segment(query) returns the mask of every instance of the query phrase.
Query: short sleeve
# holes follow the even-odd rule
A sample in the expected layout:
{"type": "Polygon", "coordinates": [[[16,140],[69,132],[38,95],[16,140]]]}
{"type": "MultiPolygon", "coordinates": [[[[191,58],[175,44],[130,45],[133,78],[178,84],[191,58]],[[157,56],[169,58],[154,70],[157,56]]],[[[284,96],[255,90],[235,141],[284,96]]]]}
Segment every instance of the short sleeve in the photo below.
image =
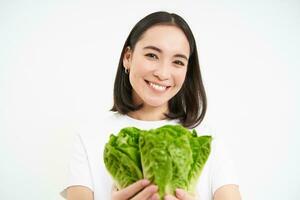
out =
{"type": "Polygon", "coordinates": [[[67,198],[67,189],[68,187],[78,185],[88,187],[90,190],[94,191],[93,182],[92,182],[90,166],[88,160],[87,152],[80,134],[76,134],[75,136],[70,158],[68,170],[68,178],[66,182],[67,183],[64,187],[62,191],[60,193],[62,197],[67,198]]]}
{"type": "Polygon", "coordinates": [[[228,184],[232,184],[239,185],[238,174],[233,160],[230,155],[230,151],[228,150],[226,145],[224,141],[220,140],[221,139],[217,137],[213,139],[212,148],[212,152],[213,156],[212,165],[211,179],[212,187],[212,194],[214,194],[217,189],[223,186],[228,184]]]}

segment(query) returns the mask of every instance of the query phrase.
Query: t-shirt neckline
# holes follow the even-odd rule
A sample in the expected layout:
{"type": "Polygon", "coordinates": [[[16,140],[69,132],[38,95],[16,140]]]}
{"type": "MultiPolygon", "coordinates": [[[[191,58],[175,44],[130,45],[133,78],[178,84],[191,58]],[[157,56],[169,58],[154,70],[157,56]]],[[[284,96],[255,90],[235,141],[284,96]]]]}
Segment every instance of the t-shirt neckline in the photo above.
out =
{"type": "Polygon", "coordinates": [[[175,120],[170,119],[166,118],[168,119],[158,120],[152,120],[146,121],[148,120],[142,120],[136,119],[126,114],[119,114],[122,115],[128,120],[136,123],[151,124],[156,124],[171,123],[175,121],[175,120]]]}

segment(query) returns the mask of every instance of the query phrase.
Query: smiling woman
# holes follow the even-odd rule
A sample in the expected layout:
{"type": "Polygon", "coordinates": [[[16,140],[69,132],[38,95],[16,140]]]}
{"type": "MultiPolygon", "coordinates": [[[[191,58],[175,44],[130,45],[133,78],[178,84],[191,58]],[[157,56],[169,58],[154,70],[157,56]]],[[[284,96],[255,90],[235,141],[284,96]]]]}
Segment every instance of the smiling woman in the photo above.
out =
{"type": "MultiPolygon", "coordinates": [[[[129,70],[129,81],[133,89],[133,101],[135,105],[144,103],[143,107],[137,112],[128,114],[132,117],[142,115],[143,117],[143,112],[149,110],[157,110],[167,112],[168,108],[168,100],[177,94],[181,88],[184,82],[187,70],[187,65],[189,53],[189,43],[183,31],[175,26],[167,25],[156,25],[147,30],[136,44],[134,51],[127,47],[124,55],[123,62],[124,67],[129,70]]],[[[151,120],[156,118],[161,119],[165,118],[160,111],[160,116],[151,115],[151,118],[145,120],[151,120]]]]}
{"type": "MultiPolygon", "coordinates": [[[[168,124],[179,124],[188,129],[196,128],[198,135],[212,135],[211,151],[201,173],[200,179],[196,184],[196,193],[191,193],[178,187],[168,191],[177,191],[165,194],[164,199],[168,200],[192,200],[196,199],[205,200],[240,200],[238,182],[233,163],[225,148],[208,127],[204,118],[207,107],[206,96],[201,76],[195,39],[188,25],[183,18],[175,14],[164,12],[156,12],[146,16],[135,25],[126,40],[121,53],[114,85],[114,99],[113,106],[107,116],[88,125],[86,129],[82,129],[77,136],[74,145],[74,151],[70,166],[70,176],[69,183],[61,194],[69,200],[83,199],[88,200],[110,199],[115,200],[156,200],[160,199],[158,188],[153,179],[145,179],[139,180],[123,188],[117,188],[111,176],[105,168],[103,160],[103,153],[106,142],[110,137],[110,133],[116,133],[125,127],[135,127],[139,129],[153,129],[168,124]]],[[[185,158],[181,154],[181,146],[177,145],[175,150],[179,153],[176,159],[185,158]]],[[[114,165],[115,172],[122,177],[121,170],[114,165]]],[[[162,155],[168,155],[169,145],[163,150],[162,155]]],[[[152,148],[147,148],[142,151],[151,154],[152,148]]],[[[128,168],[125,172],[128,178],[132,170],[128,168]]],[[[158,140],[165,144],[166,137],[158,140]]],[[[177,174],[170,174],[172,180],[177,174]]],[[[139,148],[139,144],[134,147],[139,148]]],[[[129,148],[129,152],[134,151],[129,148]]]]}
{"type": "Polygon", "coordinates": [[[138,22],[133,28],[124,44],[120,58],[114,86],[114,104],[111,110],[128,115],[136,119],[145,120],[178,119],[183,126],[187,127],[195,127],[200,124],[204,118],[207,107],[206,93],[203,85],[199,65],[197,49],[195,40],[191,30],[185,20],[178,15],[165,12],[157,12],[149,15],[138,22]]]}

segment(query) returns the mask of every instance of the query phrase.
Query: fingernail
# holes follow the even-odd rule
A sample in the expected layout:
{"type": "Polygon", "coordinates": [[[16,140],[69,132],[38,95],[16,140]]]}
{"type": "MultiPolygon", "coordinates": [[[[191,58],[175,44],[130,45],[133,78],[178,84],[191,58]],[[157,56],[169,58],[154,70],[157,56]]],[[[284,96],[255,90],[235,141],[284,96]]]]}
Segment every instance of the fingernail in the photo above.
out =
{"type": "Polygon", "coordinates": [[[184,195],[184,191],[181,189],[176,189],[176,196],[179,197],[183,197],[184,195]]]}
{"type": "Polygon", "coordinates": [[[153,195],[151,199],[152,200],[159,200],[159,195],[157,193],[153,195]]]}
{"type": "Polygon", "coordinates": [[[164,200],[171,200],[171,199],[170,195],[166,195],[165,197],[164,195],[164,200]]]}
{"type": "Polygon", "coordinates": [[[153,184],[151,189],[154,193],[155,192],[158,190],[158,186],[154,185],[153,184]]]}
{"type": "Polygon", "coordinates": [[[142,185],[145,186],[149,184],[151,182],[149,180],[145,179],[143,180],[142,181],[142,185]]]}

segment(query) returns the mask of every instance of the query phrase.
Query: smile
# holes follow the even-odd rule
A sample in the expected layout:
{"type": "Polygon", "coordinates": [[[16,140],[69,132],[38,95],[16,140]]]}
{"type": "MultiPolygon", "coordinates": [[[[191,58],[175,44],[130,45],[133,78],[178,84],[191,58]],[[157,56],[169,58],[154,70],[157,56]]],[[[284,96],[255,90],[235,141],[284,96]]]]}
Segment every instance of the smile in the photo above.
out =
{"type": "Polygon", "coordinates": [[[170,86],[163,86],[147,81],[146,82],[148,86],[149,86],[156,91],[161,92],[163,92],[167,90],[170,86]]]}

